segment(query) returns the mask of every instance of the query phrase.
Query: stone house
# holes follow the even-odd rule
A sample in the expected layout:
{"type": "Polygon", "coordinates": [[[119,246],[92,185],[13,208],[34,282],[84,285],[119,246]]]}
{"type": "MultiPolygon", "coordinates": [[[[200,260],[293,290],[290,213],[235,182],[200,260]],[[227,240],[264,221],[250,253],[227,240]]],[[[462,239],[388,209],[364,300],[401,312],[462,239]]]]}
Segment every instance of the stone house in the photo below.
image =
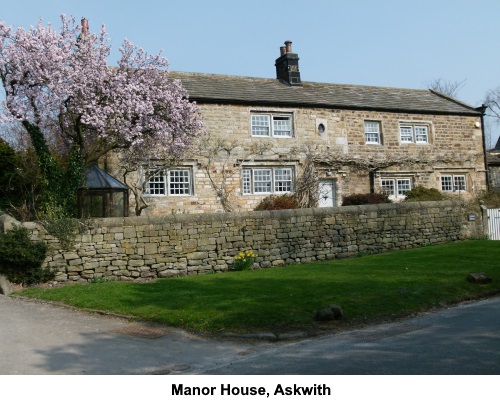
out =
{"type": "Polygon", "coordinates": [[[496,144],[494,148],[487,151],[487,161],[488,169],[489,177],[488,175],[489,183],[489,188],[496,191],[500,189],[500,138],[496,144]]]}
{"type": "Polygon", "coordinates": [[[291,42],[287,41],[280,49],[281,56],[275,61],[276,79],[241,77],[210,74],[171,72],[170,77],[181,80],[191,100],[199,104],[208,135],[199,141],[197,151],[180,165],[155,172],[144,170],[147,177],[145,198],[150,205],[145,211],[146,215],[252,210],[265,196],[300,191],[308,206],[329,207],[341,205],[343,197],[355,193],[383,192],[396,201],[404,198],[404,192],[420,185],[467,197],[487,189],[482,121],[484,107],[474,108],[433,90],[417,90],[310,82],[302,80],[297,54],[292,52],[291,42]]]}

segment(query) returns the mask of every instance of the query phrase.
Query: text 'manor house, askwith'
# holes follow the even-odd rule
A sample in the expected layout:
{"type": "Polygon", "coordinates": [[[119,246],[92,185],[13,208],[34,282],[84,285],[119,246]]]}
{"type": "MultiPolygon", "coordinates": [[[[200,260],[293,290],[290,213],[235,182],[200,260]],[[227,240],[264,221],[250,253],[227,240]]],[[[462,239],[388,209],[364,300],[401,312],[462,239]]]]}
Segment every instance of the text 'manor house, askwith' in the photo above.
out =
{"type": "Polygon", "coordinates": [[[152,173],[146,183],[145,197],[150,205],[144,212],[148,215],[179,213],[202,213],[226,211],[250,211],[267,195],[294,192],[302,176],[308,175],[309,206],[334,207],[340,205],[344,196],[355,193],[384,192],[393,200],[404,198],[404,192],[418,185],[468,197],[487,189],[487,173],[485,169],[483,124],[484,107],[475,108],[435,91],[310,82],[302,80],[298,54],[293,52],[291,42],[287,40],[275,62],[276,78],[272,79],[196,73],[170,72],[170,78],[180,79],[191,99],[199,105],[208,134],[193,154],[181,164],[152,173]]]}

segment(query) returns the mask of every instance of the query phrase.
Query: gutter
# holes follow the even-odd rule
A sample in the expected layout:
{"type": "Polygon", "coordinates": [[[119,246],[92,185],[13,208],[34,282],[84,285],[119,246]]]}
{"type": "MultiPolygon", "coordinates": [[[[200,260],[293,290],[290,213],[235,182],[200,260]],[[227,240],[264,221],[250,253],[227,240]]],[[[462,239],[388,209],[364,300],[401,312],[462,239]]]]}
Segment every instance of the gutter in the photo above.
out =
{"type": "Polygon", "coordinates": [[[489,179],[489,172],[487,158],[486,139],[485,135],[484,122],[484,116],[486,111],[488,107],[485,103],[481,107],[477,107],[476,110],[481,113],[481,127],[482,135],[483,151],[483,155],[485,171],[485,176],[487,188],[487,191],[491,191],[491,189],[489,179]]]}

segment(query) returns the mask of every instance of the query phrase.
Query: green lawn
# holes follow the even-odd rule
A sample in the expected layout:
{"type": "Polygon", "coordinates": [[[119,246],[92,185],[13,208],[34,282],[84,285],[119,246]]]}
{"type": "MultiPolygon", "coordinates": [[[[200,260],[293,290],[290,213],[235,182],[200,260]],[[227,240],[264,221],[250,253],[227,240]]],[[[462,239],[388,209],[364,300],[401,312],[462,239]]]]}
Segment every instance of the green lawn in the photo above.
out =
{"type": "Polygon", "coordinates": [[[118,282],[107,282],[50,289],[32,288],[22,291],[23,296],[64,302],[79,308],[89,308],[129,315],[191,330],[215,333],[228,332],[311,330],[326,327],[312,319],[315,311],[330,304],[338,304],[343,308],[346,320],[333,322],[338,327],[348,326],[354,323],[378,321],[407,315],[434,307],[489,295],[500,292],[500,241],[474,240],[349,259],[242,272],[232,272],[161,280],[145,284],[118,282]],[[493,277],[493,283],[484,285],[473,284],[466,281],[466,276],[472,272],[483,272],[493,277]]]}

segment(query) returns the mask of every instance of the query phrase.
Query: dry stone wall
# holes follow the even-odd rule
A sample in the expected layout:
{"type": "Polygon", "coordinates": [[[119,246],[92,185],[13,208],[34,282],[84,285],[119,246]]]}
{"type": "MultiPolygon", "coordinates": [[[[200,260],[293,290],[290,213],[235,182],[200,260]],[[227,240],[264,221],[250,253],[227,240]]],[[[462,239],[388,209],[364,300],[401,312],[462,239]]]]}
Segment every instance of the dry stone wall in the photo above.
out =
{"type": "Polygon", "coordinates": [[[37,223],[25,223],[34,239],[45,240],[50,246],[50,253],[45,262],[57,272],[56,282],[87,282],[93,279],[126,280],[147,280],[229,270],[233,263],[234,256],[241,251],[251,249],[258,254],[254,267],[260,268],[355,256],[361,253],[373,253],[418,247],[427,244],[438,244],[483,235],[481,215],[473,222],[468,221],[468,212],[463,203],[454,201],[393,204],[331,208],[220,214],[208,214],[154,217],[135,217],[96,219],[88,222],[75,237],[73,250],[61,250],[59,242],[37,223]]]}

